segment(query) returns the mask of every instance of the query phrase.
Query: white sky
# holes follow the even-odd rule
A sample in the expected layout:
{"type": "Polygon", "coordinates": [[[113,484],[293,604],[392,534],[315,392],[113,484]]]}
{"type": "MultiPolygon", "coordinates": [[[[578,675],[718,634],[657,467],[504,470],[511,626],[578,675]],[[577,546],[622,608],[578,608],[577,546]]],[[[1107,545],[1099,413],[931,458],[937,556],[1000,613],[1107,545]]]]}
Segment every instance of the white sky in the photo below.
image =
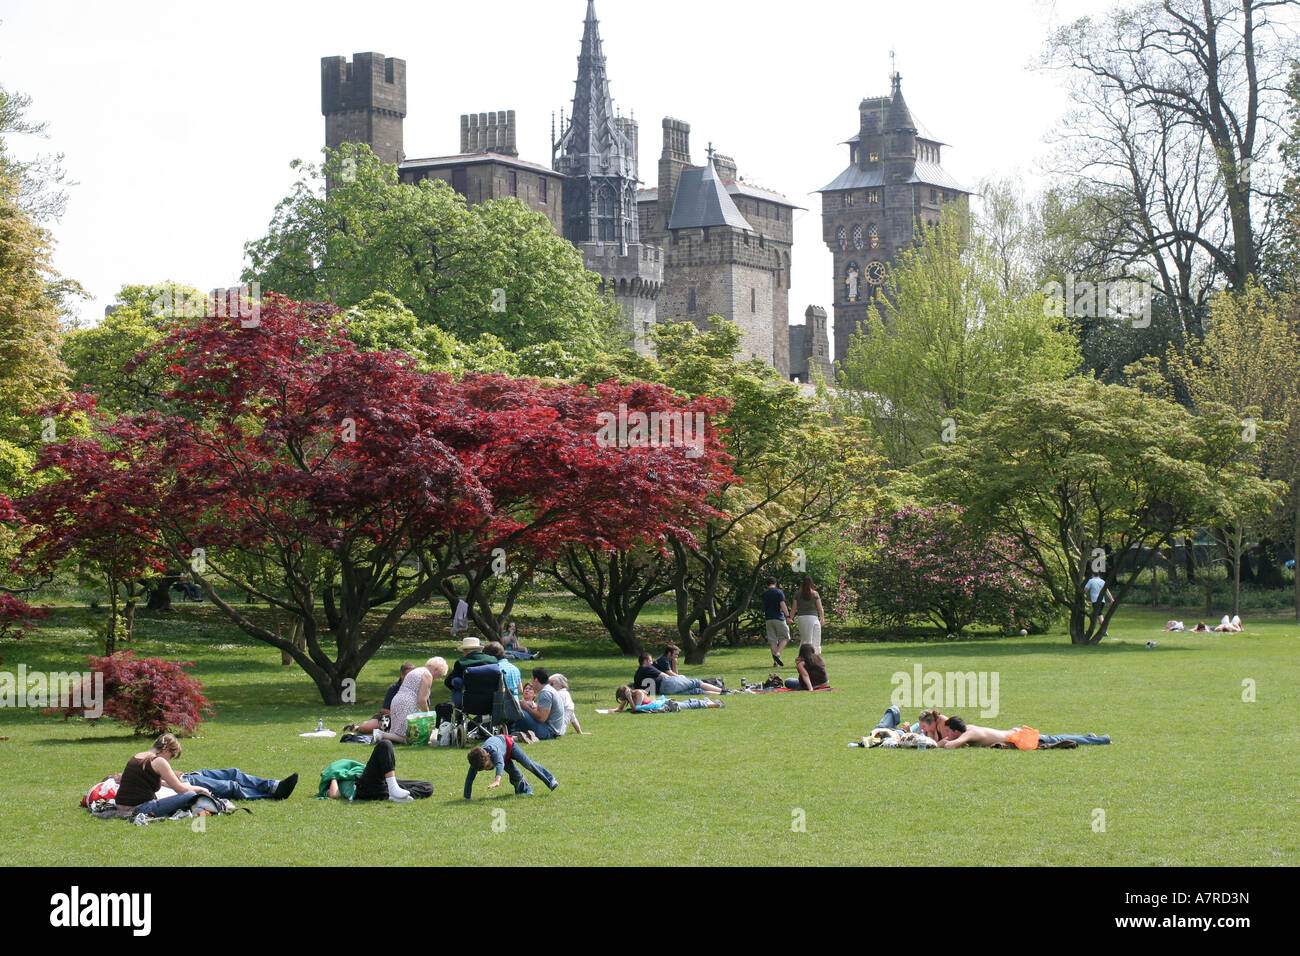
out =
{"type": "MultiPolygon", "coordinates": [[[[324,135],[319,86],[319,58],[371,50],[408,61],[407,156],[457,153],[460,113],[515,108],[521,158],[549,165],[551,113],[570,108],[586,0],[360,2],[68,2],[0,0],[0,83],[34,98],[29,118],[49,122],[49,140],[18,143],[19,152],[62,151],[73,185],[66,214],[54,227],[57,267],[91,293],[81,314],[95,322],[122,284],[178,280],[206,289],[236,284],[244,242],[260,236],[294,179],[290,160],[318,158],[324,135]]],[[[796,220],[790,319],[801,323],[807,304],[831,305],[831,257],[821,241],[820,196],[811,195],[848,165],[847,147],[837,145],[857,130],[860,99],[889,92],[890,50],[895,48],[905,96],[914,114],[947,144],[944,166],[970,189],[986,176],[1020,175],[1036,188],[1047,137],[1068,107],[1055,75],[1030,70],[1053,26],[1110,8],[1108,0],[937,0],[896,4],[876,0],[725,3],[712,0],[596,0],[615,106],[641,121],[641,176],[654,186],[664,115],[690,122],[692,159],[702,163],[707,142],[738,160],[740,174],[808,208],[796,220]]]]}

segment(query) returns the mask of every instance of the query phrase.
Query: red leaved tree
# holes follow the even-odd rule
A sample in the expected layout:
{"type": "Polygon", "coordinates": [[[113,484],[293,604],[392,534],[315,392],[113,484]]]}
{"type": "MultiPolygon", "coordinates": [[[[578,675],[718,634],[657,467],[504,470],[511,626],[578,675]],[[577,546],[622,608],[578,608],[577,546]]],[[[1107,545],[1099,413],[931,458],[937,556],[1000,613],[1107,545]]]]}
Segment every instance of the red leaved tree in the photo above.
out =
{"type": "MultiPolygon", "coordinates": [[[[194,666],[191,662],[176,662],[152,658],[138,658],[130,651],[108,656],[88,659],[93,671],[103,675],[103,715],[129,724],[136,734],[158,735],[167,732],[191,734],[204,717],[216,715],[203,693],[202,683],[185,671],[194,666]]],[[[77,706],[46,709],[46,713],[61,712],[67,718],[85,713],[84,701],[91,699],[89,691],[83,688],[74,698],[79,701],[77,706]]]]}
{"type": "MultiPolygon", "coordinates": [[[[270,296],[262,302],[256,324],[216,316],[179,327],[163,344],[177,388],[167,396],[170,411],[97,422],[95,440],[106,460],[76,444],[46,453],[61,471],[51,492],[74,518],[106,480],[130,509],[105,523],[149,549],[161,540],[175,560],[186,562],[213,602],[246,633],[281,650],[310,674],[326,704],[348,703],[355,678],[409,610],[448,588],[448,576],[470,574],[498,548],[512,555],[546,555],[577,539],[620,543],[685,533],[725,469],[715,438],[694,458],[683,449],[599,447],[596,416],[620,400],[620,387],[544,386],[535,380],[419,373],[402,354],[361,352],[347,340],[335,309],[270,296]],[[286,615],[297,625],[300,642],[259,623],[216,591],[230,585],[286,615]]],[[[657,400],[666,407],[675,400],[663,390],[657,400]]]]}
{"type": "MultiPolygon", "coordinates": [[[[35,470],[60,475],[61,479],[39,485],[20,501],[23,516],[33,532],[24,543],[20,558],[28,570],[52,576],[58,563],[72,556],[102,574],[109,599],[110,616],[105,635],[105,654],[113,655],[119,638],[129,641],[133,634],[135,611],[142,592],[140,581],[146,574],[163,571],[167,550],[157,526],[154,473],[147,472],[147,462],[138,461],[131,438],[135,431],[127,427],[121,435],[105,432],[89,437],[78,436],[45,447],[35,470]]],[[[104,426],[108,420],[96,412],[94,396],[72,395],[59,405],[41,410],[41,415],[80,416],[104,426]]]]}

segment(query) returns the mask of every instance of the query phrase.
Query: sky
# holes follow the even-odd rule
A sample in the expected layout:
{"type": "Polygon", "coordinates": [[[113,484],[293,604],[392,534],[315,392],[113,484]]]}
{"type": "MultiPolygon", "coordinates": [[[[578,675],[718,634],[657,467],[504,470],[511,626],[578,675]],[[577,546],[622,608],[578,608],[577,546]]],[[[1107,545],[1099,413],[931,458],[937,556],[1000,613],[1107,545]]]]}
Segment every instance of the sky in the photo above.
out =
{"type": "MultiPolygon", "coordinates": [[[[274,209],[296,180],[292,159],[318,160],[324,137],[319,58],[372,50],[407,61],[406,156],[419,157],[457,153],[461,113],[516,109],[521,158],[550,166],[551,115],[570,108],[587,0],[348,3],[232,0],[217,4],[0,0],[0,84],[33,98],[28,118],[48,123],[48,139],[15,142],[19,155],[61,151],[71,181],[67,211],[53,226],[58,271],[82,284],[90,297],[79,308],[83,321],[96,322],[122,285],[177,280],[205,289],[235,285],[243,265],[243,243],[264,235],[274,209]]],[[[1050,31],[1081,16],[1104,14],[1111,4],[1097,0],[937,0],[899,4],[874,0],[725,3],[712,0],[596,0],[615,107],[640,121],[642,178],[655,186],[664,115],[689,121],[693,162],[703,163],[707,144],[736,159],[746,181],[780,191],[797,204],[790,317],[797,325],[810,303],[830,307],[834,278],[820,228],[820,189],[849,165],[845,139],[857,131],[859,100],[888,93],[892,53],[912,113],[946,144],[943,166],[970,190],[984,178],[1020,177],[1030,190],[1044,185],[1043,162],[1069,104],[1057,74],[1034,69],[1050,31]]]]}

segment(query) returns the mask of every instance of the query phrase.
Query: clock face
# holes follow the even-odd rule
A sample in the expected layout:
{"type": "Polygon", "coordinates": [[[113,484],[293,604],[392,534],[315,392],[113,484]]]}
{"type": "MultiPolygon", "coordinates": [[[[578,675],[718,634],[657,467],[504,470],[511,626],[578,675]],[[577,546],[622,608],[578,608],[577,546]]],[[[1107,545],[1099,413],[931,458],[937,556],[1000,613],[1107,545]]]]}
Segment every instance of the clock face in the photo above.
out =
{"type": "Polygon", "coordinates": [[[886,266],[881,260],[875,260],[867,264],[866,271],[866,279],[868,283],[874,286],[879,286],[884,283],[886,275],[886,266]]]}

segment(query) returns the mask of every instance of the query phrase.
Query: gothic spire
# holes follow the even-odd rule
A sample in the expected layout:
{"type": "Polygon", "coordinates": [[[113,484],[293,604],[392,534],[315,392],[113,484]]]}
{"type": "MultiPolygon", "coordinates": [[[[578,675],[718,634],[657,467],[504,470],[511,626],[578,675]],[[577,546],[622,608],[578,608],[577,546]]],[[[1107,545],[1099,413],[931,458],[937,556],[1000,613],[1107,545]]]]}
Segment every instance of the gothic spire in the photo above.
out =
{"type": "Polygon", "coordinates": [[[631,167],[632,145],[616,123],[594,1],[588,1],[571,118],[557,147],[556,170],[568,175],[621,176],[634,177],[631,167]]]}

